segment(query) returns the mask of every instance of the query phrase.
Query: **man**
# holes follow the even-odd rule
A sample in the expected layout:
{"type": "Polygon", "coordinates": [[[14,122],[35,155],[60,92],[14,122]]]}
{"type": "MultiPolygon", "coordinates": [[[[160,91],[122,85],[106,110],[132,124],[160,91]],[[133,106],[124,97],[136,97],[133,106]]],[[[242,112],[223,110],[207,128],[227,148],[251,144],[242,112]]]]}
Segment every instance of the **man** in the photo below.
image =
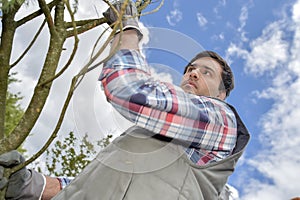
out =
{"type": "MultiPolygon", "coordinates": [[[[114,56],[104,65],[100,78],[107,100],[126,118],[136,124],[113,141],[109,146],[100,152],[96,158],[83,171],[78,177],[65,187],[64,179],[45,177],[46,181],[38,187],[36,182],[41,183],[43,176],[23,168],[19,173],[27,175],[12,174],[8,187],[8,196],[18,199],[37,199],[41,194],[43,199],[74,199],[128,199],[132,200],[139,199],[147,200],[158,199],[166,200],[181,199],[218,199],[229,175],[233,172],[235,164],[242,153],[249,139],[249,134],[233,107],[223,102],[233,88],[233,77],[230,67],[218,54],[210,51],[201,52],[186,66],[180,88],[168,83],[156,81],[151,77],[148,64],[140,54],[138,44],[142,36],[136,18],[137,11],[133,3],[129,2],[126,8],[122,33],[115,36],[111,47],[112,51],[118,49],[114,56]],[[16,188],[12,182],[17,182],[23,178],[24,183],[21,187],[16,188]]],[[[114,23],[117,15],[109,8],[104,14],[110,23],[114,23]]],[[[11,158],[10,153],[7,157],[0,156],[0,165],[10,167],[7,161],[11,158]]],[[[123,1],[116,1],[115,8],[120,11],[123,1]]]]}

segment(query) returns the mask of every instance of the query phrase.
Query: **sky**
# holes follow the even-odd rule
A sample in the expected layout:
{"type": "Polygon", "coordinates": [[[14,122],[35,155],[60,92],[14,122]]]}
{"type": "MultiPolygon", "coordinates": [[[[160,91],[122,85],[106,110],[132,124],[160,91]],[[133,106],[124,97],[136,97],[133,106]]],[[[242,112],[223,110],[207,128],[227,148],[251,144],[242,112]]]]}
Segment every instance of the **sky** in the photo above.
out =
{"type": "MultiPolygon", "coordinates": [[[[141,26],[146,28],[143,42],[146,46],[144,53],[151,65],[155,66],[153,72],[157,78],[178,84],[185,65],[196,53],[202,50],[214,50],[229,61],[235,76],[235,89],[226,101],[235,106],[251,135],[251,139],[243,156],[239,161],[235,171],[229,179],[229,184],[238,190],[240,199],[244,200],[259,199],[270,199],[274,200],[289,199],[300,195],[299,181],[300,177],[300,131],[298,127],[300,116],[300,44],[300,0],[279,0],[275,1],[267,0],[216,0],[212,1],[196,0],[166,0],[159,10],[141,17],[141,26]]],[[[73,131],[81,138],[86,132],[92,140],[96,140],[108,134],[118,135],[131,124],[124,119],[107,104],[97,81],[101,68],[96,68],[85,77],[75,94],[58,137],[63,138],[66,133],[73,131]]],[[[96,40],[107,26],[104,25],[80,36],[79,50],[71,67],[63,76],[57,80],[47,102],[46,107],[25,146],[31,152],[37,151],[45,142],[51,133],[55,124],[71,79],[87,62],[91,53],[96,40]]],[[[26,107],[32,94],[48,44],[48,31],[44,31],[34,47],[29,54],[14,70],[18,72],[17,77],[23,82],[14,84],[9,88],[13,92],[21,91],[24,96],[22,106],[26,107]]],[[[41,21],[41,19],[28,23],[17,32],[13,50],[13,58],[17,57],[28,44],[41,21]]],[[[76,16],[79,19],[101,16],[106,7],[102,1],[98,0],[85,1],[79,0],[79,9],[76,16]]],[[[32,0],[30,5],[19,12],[19,18],[38,6],[32,0]]],[[[69,51],[72,47],[73,41],[71,38],[66,45],[67,50],[62,57],[61,64],[66,62],[69,51]]],[[[146,11],[152,11],[159,6],[160,0],[150,6],[146,11]]]]}

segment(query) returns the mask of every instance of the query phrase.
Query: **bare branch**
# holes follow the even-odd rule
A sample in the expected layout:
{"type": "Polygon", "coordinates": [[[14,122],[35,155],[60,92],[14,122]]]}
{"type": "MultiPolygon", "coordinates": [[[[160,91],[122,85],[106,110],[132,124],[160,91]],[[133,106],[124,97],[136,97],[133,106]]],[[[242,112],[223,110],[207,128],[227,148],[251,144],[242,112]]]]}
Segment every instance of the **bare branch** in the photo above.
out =
{"type": "Polygon", "coordinates": [[[91,71],[97,67],[110,58],[113,54],[108,55],[107,57],[91,67],[90,67],[103,52],[109,44],[112,39],[113,38],[116,31],[117,30],[113,30],[110,35],[106,40],[105,42],[100,49],[95,55],[93,55],[96,48],[98,42],[103,36],[107,30],[107,28],[100,36],[96,42],[93,49],[91,57],[89,61],[81,70],[81,71],[77,74],[81,76],[81,78],[78,82],[76,86],[77,87],[83,79],[86,73],[90,72],[91,71]]]}
{"type": "Polygon", "coordinates": [[[142,5],[143,1],[144,0],[136,0],[136,6],[138,7],[142,5]]]}
{"type": "MultiPolygon", "coordinates": [[[[140,16],[143,16],[157,12],[163,5],[164,4],[164,0],[161,0],[160,4],[154,9],[152,11],[144,12],[146,13],[141,13],[140,16]]],[[[148,6],[149,3],[151,3],[151,0],[147,0],[149,1],[147,5],[146,3],[145,6],[148,6]]],[[[147,7],[142,6],[140,9],[142,10],[146,8],[147,7]]]]}
{"type": "Polygon", "coordinates": [[[39,4],[40,7],[45,16],[50,32],[51,35],[52,33],[52,35],[56,33],[54,23],[51,15],[50,10],[48,6],[45,1],[46,0],[38,0],[39,4]]]}
{"type": "MultiPolygon", "coordinates": [[[[100,19],[86,19],[88,20],[83,20],[75,21],[76,27],[78,27],[93,23],[94,23],[98,20],[100,19]]],[[[68,29],[73,28],[73,22],[67,22],[65,23],[65,27],[68,31],[68,29]]],[[[107,22],[107,20],[102,20],[105,22],[107,22]]]]}
{"type": "Polygon", "coordinates": [[[45,20],[44,20],[40,27],[38,31],[35,35],[32,41],[31,42],[21,55],[13,64],[11,64],[10,68],[12,68],[18,64],[27,53],[31,48],[37,39],[41,32],[46,22],[45,20]]]}
{"type": "Polygon", "coordinates": [[[104,51],[114,37],[114,36],[119,29],[120,29],[120,33],[118,34],[122,34],[123,33],[123,29],[122,18],[126,5],[122,7],[119,15],[117,20],[113,25],[112,23],[113,28],[112,32],[111,32],[109,37],[107,38],[105,42],[95,55],[93,55],[96,48],[96,45],[100,40],[108,29],[107,29],[101,34],[99,38],[96,42],[93,49],[91,57],[89,61],[82,69],[78,74],[78,75],[82,75],[82,77],[80,81],[79,81],[77,85],[79,85],[85,74],[91,71],[105,62],[113,56],[120,45],[121,41],[121,37],[120,37],[116,47],[113,51],[111,50],[109,55],[105,58],[99,62],[91,66],[94,62],[104,51]]]}
{"type": "Polygon", "coordinates": [[[151,0],[146,0],[144,1],[140,1],[136,2],[136,5],[139,12],[140,12],[148,6],[151,2],[151,0]]]}
{"type": "Polygon", "coordinates": [[[93,49],[91,57],[89,61],[82,69],[78,74],[84,76],[85,74],[86,73],[94,69],[100,65],[105,62],[114,55],[116,50],[120,44],[121,41],[120,36],[118,43],[118,44],[115,50],[110,52],[110,54],[105,58],[91,67],[90,67],[94,62],[103,52],[113,38],[117,31],[118,30],[120,30],[120,34],[122,34],[123,30],[122,31],[123,27],[122,21],[124,12],[127,5],[128,1],[124,1],[126,2],[122,5],[120,12],[117,11],[109,1],[105,0],[104,1],[108,4],[109,4],[116,13],[118,17],[118,18],[115,23],[111,25],[113,28],[113,29],[110,35],[103,45],[98,51],[95,55],[93,55],[96,48],[96,46],[98,42],[103,36],[104,34],[108,29],[105,30],[100,36],[96,42],[93,49]]]}
{"type": "MultiPolygon", "coordinates": [[[[17,27],[18,27],[26,23],[43,14],[43,12],[40,8],[39,10],[23,18],[18,21],[17,22],[17,27]]],[[[50,11],[51,10],[52,10],[53,7],[56,6],[59,1],[60,0],[55,0],[53,1],[48,4],[47,5],[50,11]]]]}
{"type": "MultiPolygon", "coordinates": [[[[101,19],[85,20],[81,21],[77,21],[75,22],[77,26],[77,32],[79,34],[81,34],[98,26],[102,24],[107,22],[108,21],[104,18],[99,18],[101,19]],[[81,27],[78,28],[78,26],[79,26],[81,27]]],[[[66,38],[74,36],[74,29],[67,31],[66,38]]],[[[67,25],[68,28],[70,23],[68,22],[67,25]]]]}
{"type": "MultiPolygon", "coordinates": [[[[115,49],[111,50],[109,55],[108,56],[97,63],[93,65],[91,64],[94,62],[90,62],[89,65],[86,65],[86,71],[82,70],[81,73],[87,73],[93,70],[98,67],[102,64],[106,62],[114,55],[121,44],[121,37],[120,37],[116,46],[115,49]]],[[[99,50],[99,52],[92,58],[90,59],[92,60],[96,60],[97,56],[98,58],[99,56],[103,51],[99,50]]],[[[110,42],[113,38],[115,33],[113,31],[107,40],[108,41],[110,42]]],[[[104,43],[106,44],[102,46],[106,47],[105,45],[108,45],[108,43],[104,43]]],[[[121,31],[120,34],[123,34],[123,31],[121,31]]]]}

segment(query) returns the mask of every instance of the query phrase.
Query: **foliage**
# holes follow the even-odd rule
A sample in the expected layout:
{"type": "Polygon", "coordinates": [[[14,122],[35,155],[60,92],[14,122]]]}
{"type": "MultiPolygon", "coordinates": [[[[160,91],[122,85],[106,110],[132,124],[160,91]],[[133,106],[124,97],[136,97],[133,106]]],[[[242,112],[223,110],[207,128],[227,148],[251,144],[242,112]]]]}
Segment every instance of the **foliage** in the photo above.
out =
{"type": "MultiPolygon", "coordinates": [[[[17,124],[21,118],[24,113],[24,111],[20,104],[20,100],[24,99],[20,92],[14,93],[7,91],[6,100],[5,122],[5,136],[8,136],[13,129],[17,124]]],[[[9,87],[12,83],[20,82],[21,81],[13,77],[18,73],[13,73],[9,75],[8,83],[9,87]]],[[[26,148],[25,150],[21,144],[18,148],[18,151],[22,153],[26,152],[26,148]]]]}
{"type": "MultiPolygon", "coordinates": [[[[21,96],[20,92],[16,93],[12,93],[8,91],[7,90],[6,103],[5,122],[5,135],[8,136],[9,134],[17,124],[24,113],[24,112],[19,103],[23,98],[23,96],[21,96]]],[[[12,77],[17,73],[15,73],[9,76],[9,85],[16,82],[18,82],[20,81],[12,77]]]]}
{"type": "MultiPolygon", "coordinates": [[[[112,135],[109,135],[101,140],[97,142],[97,147],[87,140],[89,139],[86,134],[81,141],[80,140],[78,145],[78,140],[75,136],[73,132],[70,132],[68,136],[62,141],[56,141],[53,148],[47,149],[46,154],[46,167],[49,174],[48,175],[60,176],[69,177],[73,177],[77,176],[88,163],[90,163],[91,159],[94,158],[97,152],[97,148],[103,148],[109,144],[112,137],[112,135]]],[[[41,172],[41,168],[37,168],[41,172]]]]}

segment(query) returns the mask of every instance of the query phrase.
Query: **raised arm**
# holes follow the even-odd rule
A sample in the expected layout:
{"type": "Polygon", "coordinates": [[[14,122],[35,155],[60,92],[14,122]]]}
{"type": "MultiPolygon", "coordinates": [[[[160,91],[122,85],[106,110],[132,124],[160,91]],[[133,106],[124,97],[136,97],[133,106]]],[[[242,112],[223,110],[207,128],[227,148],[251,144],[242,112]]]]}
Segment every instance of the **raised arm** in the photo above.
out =
{"type": "Polygon", "coordinates": [[[105,64],[99,79],[102,83],[106,96],[109,101],[123,116],[137,125],[151,131],[155,134],[159,134],[165,136],[178,140],[183,144],[194,148],[209,152],[214,151],[213,156],[215,160],[224,158],[230,154],[234,147],[236,139],[236,122],[234,114],[228,106],[224,102],[210,98],[187,94],[182,89],[171,84],[154,80],[150,73],[149,67],[146,61],[141,55],[138,49],[139,33],[138,28],[125,31],[116,36],[112,43],[113,48],[120,44],[119,51],[105,64]]]}
{"type": "Polygon", "coordinates": [[[150,73],[149,66],[142,56],[137,51],[124,49],[119,51],[111,60],[107,62],[103,69],[100,77],[106,96],[109,101],[123,116],[137,125],[153,132],[153,133],[162,135],[179,140],[185,145],[209,151],[212,149],[222,154],[230,154],[234,146],[236,137],[236,122],[234,114],[228,106],[224,102],[214,99],[202,96],[198,96],[185,93],[182,89],[169,83],[154,80],[150,73]]]}
{"type": "Polygon", "coordinates": [[[139,51],[139,39],[137,31],[133,29],[128,29],[130,30],[126,30],[121,34],[117,34],[114,38],[111,45],[111,51],[117,51],[121,49],[128,49],[135,50],[139,51]]]}

